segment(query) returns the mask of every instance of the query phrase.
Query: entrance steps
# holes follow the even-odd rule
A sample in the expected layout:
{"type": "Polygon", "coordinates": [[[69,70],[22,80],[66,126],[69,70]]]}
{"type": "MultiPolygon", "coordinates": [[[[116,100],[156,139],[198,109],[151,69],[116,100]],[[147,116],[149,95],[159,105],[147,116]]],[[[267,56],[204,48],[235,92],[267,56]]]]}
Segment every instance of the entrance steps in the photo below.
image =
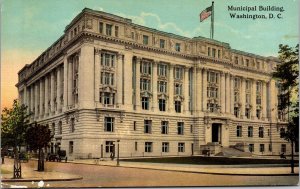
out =
{"type": "Polygon", "coordinates": [[[252,155],[252,153],[248,152],[244,152],[238,149],[237,149],[230,147],[222,147],[221,150],[222,151],[214,155],[216,156],[231,157],[251,157],[252,155]]]}

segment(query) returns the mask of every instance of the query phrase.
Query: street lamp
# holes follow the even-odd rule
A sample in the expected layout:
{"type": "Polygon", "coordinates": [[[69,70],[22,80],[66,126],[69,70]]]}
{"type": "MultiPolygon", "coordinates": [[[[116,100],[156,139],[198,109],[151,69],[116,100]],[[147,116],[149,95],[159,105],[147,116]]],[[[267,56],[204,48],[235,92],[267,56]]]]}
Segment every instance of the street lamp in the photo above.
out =
{"type": "Polygon", "coordinates": [[[117,140],[118,149],[117,158],[117,166],[121,165],[119,163],[119,144],[120,140],[117,140]]]}

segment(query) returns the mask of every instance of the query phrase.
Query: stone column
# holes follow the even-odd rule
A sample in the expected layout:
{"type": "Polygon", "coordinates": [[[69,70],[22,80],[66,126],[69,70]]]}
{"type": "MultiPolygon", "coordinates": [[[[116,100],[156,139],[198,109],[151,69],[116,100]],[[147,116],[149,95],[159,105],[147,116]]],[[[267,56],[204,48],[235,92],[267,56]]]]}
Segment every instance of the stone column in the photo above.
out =
{"type": "Polygon", "coordinates": [[[221,113],[225,113],[226,106],[225,103],[226,92],[225,83],[225,74],[226,73],[222,72],[220,74],[220,85],[221,83],[220,87],[221,85],[220,89],[221,87],[220,92],[220,97],[221,105],[220,103],[221,107],[221,113]]]}
{"type": "Polygon", "coordinates": [[[50,94],[50,104],[51,110],[50,108],[50,112],[53,116],[55,110],[54,107],[54,70],[52,70],[52,72],[50,74],[50,83],[51,87],[50,94]]]}
{"type": "Polygon", "coordinates": [[[172,113],[175,111],[174,108],[174,64],[173,66],[170,62],[169,67],[169,91],[168,89],[169,93],[169,97],[168,102],[169,112],[172,113]]]}
{"type": "Polygon", "coordinates": [[[57,98],[57,112],[61,112],[61,83],[62,85],[61,80],[61,68],[62,67],[58,66],[57,71],[57,96],[56,94],[57,98]]]}
{"type": "Polygon", "coordinates": [[[196,103],[196,110],[199,114],[201,112],[202,108],[202,95],[203,97],[202,90],[202,72],[203,68],[201,67],[196,68],[196,67],[195,65],[196,73],[195,71],[196,77],[195,75],[196,81],[196,88],[193,90],[196,90],[196,97],[195,95],[196,103]]]}
{"type": "Polygon", "coordinates": [[[66,53],[64,56],[63,62],[64,60],[63,67],[63,82],[64,80],[63,85],[63,110],[62,110],[63,112],[67,110],[68,102],[68,75],[68,59],[66,53]]]}
{"type": "Polygon", "coordinates": [[[40,106],[40,110],[39,115],[40,113],[40,118],[42,118],[44,114],[44,107],[43,109],[44,105],[43,107],[44,101],[44,82],[41,78],[40,81],[40,85],[39,89],[40,89],[39,93],[40,93],[39,97],[40,103],[39,101],[40,106]]]}
{"type": "MultiPolygon", "coordinates": [[[[69,107],[73,105],[73,90],[72,92],[73,88],[73,62],[70,60],[68,60],[68,72],[67,70],[68,74],[67,73],[68,77],[66,83],[67,81],[67,90],[68,88],[67,95],[68,93],[67,98],[67,109],[69,109],[69,107]]],[[[72,59],[72,57],[69,58],[72,59]]]]}
{"type": "Polygon", "coordinates": [[[245,115],[245,105],[246,101],[245,99],[246,93],[245,95],[246,87],[245,78],[242,77],[241,80],[241,88],[240,93],[242,94],[240,94],[241,110],[241,115],[240,119],[241,118],[243,119],[245,115]]]}
{"type": "Polygon", "coordinates": [[[133,71],[132,65],[133,59],[133,55],[132,51],[128,51],[130,50],[126,51],[125,50],[124,59],[124,95],[124,102],[127,108],[131,110],[133,106],[132,106],[134,102],[133,101],[133,92],[134,94],[132,83],[133,75],[132,77],[133,71]]]}
{"type": "Polygon", "coordinates": [[[184,113],[187,114],[189,113],[189,67],[185,67],[184,70],[184,83],[183,87],[184,93],[183,92],[184,100],[184,113]]]}
{"type": "Polygon", "coordinates": [[[34,97],[35,93],[34,88],[34,84],[31,84],[30,87],[30,95],[31,93],[30,98],[31,98],[30,103],[30,109],[32,113],[36,113],[33,111],[35,106],[34,103],[35,105],[34,97]]]}
{"type": "Polygon", "coordinates": [[[122,104],[122,68],[123,54],[118,54],[117,57],[117,72],[116,76],[117,80],[116,78],[117,90],[117,107],[120,107],[122,104]]]}
{"type": "Polygon", "coordinates": [[[266,81],[262,81],[262,107],[263,105],[262,114],[262,118],[263,120],[267,120],[268,119],[267,110],[268,112],[267,101],[267,85],[266,81]]]}
{"type": "Polygon", "coordinates": [[[95,78],[95,102],[98,103],[100,102],[100,90],[99,92],[101,77],[100,79],[101,75],[101,52],[100,50],[96,50],[95,53],[95,72],[94,70],[95,78]]]}
{"type": "Polygon", "coordinates": [[[231,108],[231,114],[234,115],[234,77],[236,76],[232,75],[231,76],[231,84],[230,88],[231,94],[231,100],[230,104],[231,108]]]}
{"type": "Polygon", "coordinates": [[[36,80],[35,87],[35,119],[37,119],[39,115],[38,109],[39,99],[39,93],[38,84],[36,80]]]}
{"type": "Polygon", "coordinates": [[[152,100],[152,111],[157,111],[158,104],[157,95],[157,90],[158,92],[157,85],[158,80],[157,77],[158,79],[157,72],[157,68],[159,61],[154,61],[152,65],[153,65],[152,80],[153,87],[152,88],[153,99],[152,100]]]}
{"type": "Polygon", "coordinates": [[[230,95],[231,91],[230,84],[230,74],[228,73],[226,73],[226,80],[225,78],[226,82],[225,94],[226,98],[226,113],[230,114],[230,95]]]}
{"type": "Polygon", "coordinates": [[[278,91],[276,89],[276,84],[274,79],[271,79],[269,83],[269,89],[268,87],[269,91],[268,93],[269,95],[269,103],[270,117],[270,121],[274,122],[276,121],[277,113],[278,110],[276,105],[278,104],[278,97],[277,99],[278,91]]]}
{"type": "Polygon", "coordinates": [[[44,94],[45,98],[45,116],[48,116],[49,114],[49,108],[48,104],[49,98],[48,98],[50,90],[49,92],[48,88],[49,90],[49,77],[47,74],[45,77],[45,83],[44,87],[45,85],[44,91],[45,89],[45,96],[44,94]]]}
{"type": "Polygon", "coordinates": [[[252,107],[251,111],[252,119],[255,120],[257,119],[256,114],[256,80],[253,79],[252,82],[252,86],[251,97],[252,107]]]}
{"type": "Polygon", "coordinates": [[[203,69],[202,86],[202,108],[203,112],[206,112],[207,110],[207,68],[205,68],[203,69]]]}
{"type": "Polygon", "coordinates": [[[135,86],[135,110],[139,111],[140,109],[141,102],[140,93],[140,70],[141,58],[139,57],[137,57],[136,64],[136,68],[135,72],[136,70],[135,86]]]}

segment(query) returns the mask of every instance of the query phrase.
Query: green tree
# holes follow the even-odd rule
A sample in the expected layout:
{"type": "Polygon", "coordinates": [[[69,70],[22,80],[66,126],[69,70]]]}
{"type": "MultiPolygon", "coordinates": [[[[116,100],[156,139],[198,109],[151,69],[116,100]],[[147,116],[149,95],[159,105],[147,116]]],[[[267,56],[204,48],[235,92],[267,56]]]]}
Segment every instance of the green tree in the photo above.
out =
{"type": "Polygon", "coordinates": [[[29,146],[31,150],[38,150],[39,153],[38,158],[38,171],[44,171],[44,155],[43,148],[46,147],[51,140],[53,136],[48,126],[37,124],[36,122],[29,126],[28,128],[25,135],[26,142],[29,146]]]}
{"type": "Polygon", "coordinates": [[[18,147],[20,148],[21,145],[24,145],[24,138],[26,130],[28,126],[29,121],[28,119],[30,115],[27,110],[27,106],[21,104],[16,100],[14,100],[12,108],[4,108],[1,115],[2,122],[1,127],[1,137],[2,145],[11,146],[13,147],[14,155],[14,168],[13,172],[14,174],[14,178],[20,178],[22,177],[21,170],[21,164],[19,158],[19,152],[18,147]]]}
{"type": "Polygon", "coordinates": [[[292,152],[291,163],[291,172],[294,173],[294,144],[299,142],[299,92],[298,88],[299,70],[299,44],[296,45],[296,47],[292,47],[285,45],[279,44],[279,58],[281,62],[277,67],[275,72],[273,73],[273,77],[279,81],[281,89],[280,102],[278,109],[280,111],[287,110],[288,121],[287,130],[282,135],[287,141],[291,143],[292,152]]]}

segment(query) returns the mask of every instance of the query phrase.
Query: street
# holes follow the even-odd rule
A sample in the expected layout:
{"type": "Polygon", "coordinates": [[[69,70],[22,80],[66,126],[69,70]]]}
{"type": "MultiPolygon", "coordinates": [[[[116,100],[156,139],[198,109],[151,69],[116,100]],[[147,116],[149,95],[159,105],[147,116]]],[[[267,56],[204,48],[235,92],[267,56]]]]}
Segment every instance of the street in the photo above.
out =
{"type": "MultiPolygon", "coordinates": [[[[297,185],[299,177],[297,176],[244,176],[222,175],[191,173],[168,171],[133,168],[91,165],[67,163],[47,162],[46,165],[46,171],[54,171],[72,174],[81,175],[84,179],[73,181],[59,181],[49,182],[45,181],[44,186],[47,187],[136,187],[179,186],[243,186],[272,185],[297,185]]],[[[21,182],[17,183],[13,182],[3,183],[3,187],[9,187],[9,185],[33,187],[37,187],[37,182],[21,182]]],[[[31,161],[28,163],[23,163],[22,166],[29,166],[36,170],[36,161],[31,161]]]]}

